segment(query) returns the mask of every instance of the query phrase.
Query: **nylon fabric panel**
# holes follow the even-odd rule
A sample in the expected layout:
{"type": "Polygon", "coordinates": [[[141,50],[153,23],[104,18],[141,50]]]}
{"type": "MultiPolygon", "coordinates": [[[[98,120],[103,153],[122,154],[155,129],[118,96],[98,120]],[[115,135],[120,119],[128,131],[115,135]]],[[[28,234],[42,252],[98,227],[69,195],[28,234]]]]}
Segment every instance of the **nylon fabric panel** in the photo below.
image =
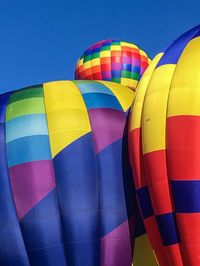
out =
{"type": "Polygon", "coordinates": [[[188,186],[189,181],[193,184],[199,180],[199,140],[198,136],[199,126],[199,117],[200,113],[199,108],[200,95],[199,88],[200,88],[199,71],[200,63],[199,65],[200,54],[199,47],[200,41],[200,37],[195,37],[194,39],[190,40],[181,55],[177,65],[171,85],[167,115],[167,127],[168,171],[169,179],[172,183],[172,191],[175,202],[175,210],[177,213],[177,222],[181,237],[181,249],[183,264],[191,263],[190,264],[198,265],[200,261],[198,255],[200,250],[199,217],[197,208],[198,202],[198,198],[196,193],[192,193],[192,186],[188,186]],[[186,198],[189,197],[191,204],[187,207],[180,209],[178,201],[183,197],[183,194],[187,194],[186,198]],[[175,180],[184,182],[178,188],[179,194],[177,192],[174,185],[175,180]],[[188,237],[191,232],[188,225],[192,226],[192,237],[188,237]],[[177,166],[181,167],[181,171],[178,171],[177,166]],[[194,212],[196,213],[196,219],[194,214],[190,214],[194,212]],[[181,136],[177,133],[181,131],[181,136]],[[188,174],[188,169],[190,169],[190,174],[188,174]]]}
{"type": "MultiPolygon", "coordinates": [[[[154,59],[142,77],[137,89],[133,104],[131,110],[130,118],[129,123],[129,149],[130,161],[133,173],[134,181],[136,188],[136,190],[141,189],[145,189],[146,184],[142,154],[142,149],[141,120],[143,107],[143,103],[147,87],[149,83],[151,78],[151,74],[152,74],[156,66],[163,54],[164,53],[159,53],[154,59]]],[[[152,215],[151,218],[147,218],[143,220],[149,236],[151,244],[153,248],[156,252],[159,257],[159,261],[163,261],[164,265],[167,263],[165,254],[158,246],[162,244],[160,237],[155,233],[159,232],[155,218],[152,215]],[[152,232],[153,227],[155,232],[152,232]]],[[[149,206],[152,206],[151,200],[147,202],[149,206]]],[[[141,208],[138,196],[137,199],[141,212],[141,208]]],[[[140,198],[143,202],[145,206],[145,199],[144,199],[140,198]]],[[[139,256],[136,252],[133,256],[139,256]]],[[[155,266],[157,264],[156,259],[154,262],[155,266]]]]}
{"type": "Polygon", "coordinates": [[[185,48],[178,62],[171,85],[168,107],[167,117],[175,116],[180,115],[200,115],[199,103],[200,95],[200,90],[196,89],[200,87],[200,81],[198,72],[200,65],[200,53],[199,49],[200,41],[200,37],[196,37],[189,42],[185,48]]]}
{"type": "Polygon", "coordinates": [[[0,107],[1,105],[0,114],[0,168],[0,207],[1,211],[0,220],[0,265],[4,266],[28,266],[30,265],[21,231],[17,217],[10,184],[9,180],[9,176],[7,166],[6,146],[5,125],[5,114],[8,101],[11,93],[0,95],[0,107]]]}
{"type": "Polygon", "coordinates": [[[129,109],[134,97],[134,92],[129,89],[128,89],[124,86],[116,84],[111,82],[105,81],[98,81],[99,83],[103,84],[109,88],[115,96],[119,102],[122,107],[124,112],[125,112],[129,109]]]}
{"type": "Polygon", "coordinates": [[[91,131],[89,120],[87,115],[87,111],[83,100],[81,95],[78,89],[74,83],[70,81],[59,81],[57,82],[45,83],[44,88],[45,102],[48,124],[52,155],[53,157],[64,148],[75,140],[91,131]]]}
{"type": "Polygon", "coordinates": [[[55,179],[49,140],[46,117],[43,112],[44,108],[43,89],[40,85],[39,87],[29,88],[14,93],[7,104],[12,106],[8,111],[9,118],[6,124],[6,132],[8,168],[11,186],[18,217],[25,245],[29,259],[31,265],[54,265],[57,263],[62,266],[66,265],[62,236],[62,231],[56,195],[48,199],[48,209],[44,212],[39,211],[38,205],[43,205],[44,200],[55,187],[55,179]],[[19,106],[18,102],[26,102],[26,96],[29,101],[29,105],[24,104],[27,107],[25,115],[19,112],[19,106]],[[34,113],[35,109],[31,105],[31,100],[35,94],[33,105],[35,107],[37,100],[40,107],[41,113],[34,113]],[[33,110],[34,114],[31,113],[33,110]]]}
{"type": "Polygon", "coordinates": [[[98,178],[95,155],[92,136],[91,133],[82,136],[67,146],[53,158],[55,171],[57,191],[63,228],[63,234],[66,251],[67,264],[72,266],[85,265],[91,266],[96,265],[100,265],[100,247],[99,224],[99,212],[98,189],[98,178]]]}

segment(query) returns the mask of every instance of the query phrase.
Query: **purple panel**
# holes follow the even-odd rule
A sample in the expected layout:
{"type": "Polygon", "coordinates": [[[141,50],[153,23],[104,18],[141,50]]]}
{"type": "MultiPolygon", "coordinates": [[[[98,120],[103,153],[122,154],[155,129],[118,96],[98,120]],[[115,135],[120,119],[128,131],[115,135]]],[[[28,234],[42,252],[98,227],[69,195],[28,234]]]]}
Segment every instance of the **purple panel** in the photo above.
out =
{"type": "Polygon", "coordinates": [[[102,79],[106,79],[104,78],[108,79],[106,78],[111,78],[111,71],[102,71],[102,79]]]}
{"type": "Polygon", "coordinates": [[[132,58],[132,65],[141,66],[141,60],[139,59],[132,58]]]}
{"type": "Polygon", "coordinates": [[[97,153],[101,150],[115,141],[123,137],[124,129],[126,121],[126,117],[125,113],[119,110],[108,108],[95,108],[97,109],[92,109],[88,110],[88,112],[91,124],[92,129],[92,133],[94,137],[94,141],[96,153],[97,153]]]}
{"type": "MultiPolygon", "coordinates": [[[[101,266],[113,265],[118,266],[130,266],[132,263],[132,247],[130,237],[131,233],[130,232],[131,225],[129,223],[133,221],[126,221],[117,228],[107,235],[102,238],[101,241],[101,266]]],[[[134,220],[134,218],[131,219],[134,220]]]]}
{"type": "MultiPolygon", "coordinates": [[[[122,63],[128,64],[132,64],[132,58],[130,57],[122,57],[122,63]]],[[[139,61],[139,60],[138,59],[138,61],[139,61]]]]}
{"type": "Polygon", "coordinates": [[[122,68],[121,63],[111,63],[111,69],[114,70],[121,70],[122,68]]]}
{"type": "Polygon", "coordinates": [[[36,161],[25,163],[11,167],[9,170],[10,177],[12,190],[19,220],[23,218],[25,214],[50,192],[51,190],[55,188],[55,179],[52,161],[50,160],[44,160],[40,161],[36,161]]]}

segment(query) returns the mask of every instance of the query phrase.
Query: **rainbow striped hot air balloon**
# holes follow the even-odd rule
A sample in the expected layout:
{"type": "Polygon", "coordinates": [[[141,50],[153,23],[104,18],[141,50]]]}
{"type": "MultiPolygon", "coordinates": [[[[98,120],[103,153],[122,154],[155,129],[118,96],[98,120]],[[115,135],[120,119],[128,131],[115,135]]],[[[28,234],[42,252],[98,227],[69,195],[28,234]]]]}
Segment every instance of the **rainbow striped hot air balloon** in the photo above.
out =
{"type": "Polygon", "coordinates": [[[131,43],[112,39],[114,40],[108,40],[102,41],[92,46],[85,51],[77,62],[75,74],[75,79],[84,80],[104,80],[116,82],[129,87],[134,90],[135,90],[139,80],[142,75],[150,63],[150,59],[144,50],[143,50],[136,45],[131,43]]]}
{"type": "Polygon", "coordinates": [[[139,205],[147,232],[158,259],[160,266],[179,265],[200,265],[200,184],[200,169],[199,165],[200,151],[200,50],[200,26],[197,26],[184,34],[174,41],[163,51],[156,56],[140,81],[132,108],[132,116],[130,122],[130,148],[131,160],[139,205]]]}
{"type": "Polygon", "coordinates": [[[135,194],[132,176],[128,166],[126,124],[128,110],[133,100],[134,92],[129,89],[118,84],[107,82],[79,81],[56,81],[0,95],[0,193],[1,197],[0,206],[0,223],[1,227],[0,248],[0,265],[20,266],[29,265],[89,266],[108,265],[130,266],[132,262],[132,244],[134,236],[130,229],[134,227],[135,204],[135,194]]]}

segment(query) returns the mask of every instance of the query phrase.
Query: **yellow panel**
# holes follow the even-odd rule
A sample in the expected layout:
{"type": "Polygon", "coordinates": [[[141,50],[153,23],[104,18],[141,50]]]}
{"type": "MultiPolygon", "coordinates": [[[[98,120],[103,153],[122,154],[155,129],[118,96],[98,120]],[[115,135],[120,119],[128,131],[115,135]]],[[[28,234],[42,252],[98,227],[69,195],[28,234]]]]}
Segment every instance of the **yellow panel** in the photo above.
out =
{"type": "Polygon", "coordinates": [[[131,79],[127,78],[121,78],[121,84],[125,86],[128,86],[136,88],[136,87],[138,83],[138,81],[136,80],[131,79]]]}
{"type": "Polygon", "coordinates": [[[112,45],[111,48],[112,51],[121,51],[121,46],[119,45],[112,45]]]}
{"type": "Polygon", "coordinates": [[[83,65],[83,59],[84,58],[80,59],[79,64],[79,66],[83,65]]]}
{"type": "Polygon", "coordinates": [[[89,62],[91,62],[91,66],[101,65],[100,64],[100,58],[95,58],[97,59],[93,59],[89,62]]]}
{"type": "Polygon", "coordinates": [[[158,264],[154,251],[153,251],[147,235],[148,234],[144,234],[136,238],[135,239],[134,249],[133,260],[133,265],[136,266],[157,266],[158,264]]]}
{"type": "Polygon", "coordinates": [[[168,64],[169,65],[163,65],[154,70],[151,79],[147,88],[145,97],[144,102],[142,116],[142,136],[143,152],[144,154],[150,152],[157,150],[166,149],[166,138],[165,134],[166,128],[166,113],[168,100],[169,92],[171,81],[176,65],[172,65],[168,64]]]}
{"type": "Polygon", "coordinates": [[[101,51],[100,53],[100,57],[110,57],[111,55],[111,51],[101,51]]]}
{"type": "Polygon", "coordinates": [[[90,122],[88,116],[87,110],[83,99],[81,94],[79,90],[73,82],[69,81],[59,81],[55,82],[51,82],[43,84],[46,113],[49,132],[51,149],[53,157],[64,148],[71,143],[80,137],[87,133],[91,131],[90,122]]]}
{"type": "Polygon", "coordinates": [[[89,69],[87,68],[91,68],[91,61],[88,61],[83,64],[84,68],[84,70],[89,69]]]}
{"type": "Polygon", "coordinates": [[[135,45],[130,43],[122,42],[123,41],[120,42],[121,46],[126,46],[127,47],[140,49],[135,45]]]}
{"type": "Polygon", "coordinates": [[[175,70],[171,85],[169,97],[168,112],[167,116],[186,115],[200,115],[200,77],[199,73],[200,67],[200,37],[196,37],[188,43],[180,57],[175,70]]]}
{"type": "Polygon", "coordinates": [[[139,50],[141,55],[148,57],[147,56],[147,55],[145,51],[141,50],[139,50]]]}
{"type": "Polygon", "coordinates": [[[118,100],[124,111],[127,111],[130,107],[133,101],[134,96],[135,92],[129,88],[128,88],[117,83],[106,81],[98,81],[98,82],[103,84],[111,90],[118,100]]]}
{"type": "Polygon", "coordinates": [[[130,131],[132,131],[132,130],[140,127],[141,125],[141,116],[143,105],[143,103],[147,87],[150,80],[152,74],[157,64],[161,57],[162,57],[163,53],[160,53],[155,57],[150,65],[146,70],[143,75],[137,87],[133,105],[132,106],[132,113],[130,125],[130,131]]]}

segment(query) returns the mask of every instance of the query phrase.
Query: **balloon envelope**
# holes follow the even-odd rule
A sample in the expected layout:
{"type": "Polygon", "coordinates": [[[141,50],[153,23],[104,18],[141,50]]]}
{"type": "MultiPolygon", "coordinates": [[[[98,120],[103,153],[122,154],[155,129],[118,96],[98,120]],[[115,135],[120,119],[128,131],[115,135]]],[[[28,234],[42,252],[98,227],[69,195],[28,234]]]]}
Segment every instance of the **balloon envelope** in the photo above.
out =
{"type": "Polygon", "coordinates": [[[109,82],[75,81],[56,81],[0,95],[0,193],[1,197],[0,206],[0,223],[1,227],[0,250],[0,265],[22,266],[27,265],[69,265],[73,266],[84,265],[90,266],[105,265],[118,265],[129,266],[132,262],[133,241],[134,236],[130,229],[134,227],[135,207],[135,194],[132,176],[128,163],[126,122],[129,108],[133,100],[134,92],[126,87],[109,82]]]}
{"type": "Polygon", "coordinates": [[[116,82],[129,87],[135,90],[135,89],[140,78],[150,63],[150,59],[144,50],[143,50],[136,45],[131,43],[112,39],[114,40],[108,40],[102,41],[92,46],[85,51],[77,62],[75,74],[75,79],[84,80],[104,80],[116,82]]]}
{"type": "Polygon", "coordinates": [[[145,226],[152,245],[156,253],[160,265],[200,265],[200,259],[199,255],[200,247],[200,199],[199,195],[200,173],[199,161],[200,155],[200,140],[199,136],[200,122],[200,36],[200,26],[197,26],[181,36],[155,57],[139,83],[132,108],[132,116],[130,120],[129,147],[137,197],[145,226]]]}

